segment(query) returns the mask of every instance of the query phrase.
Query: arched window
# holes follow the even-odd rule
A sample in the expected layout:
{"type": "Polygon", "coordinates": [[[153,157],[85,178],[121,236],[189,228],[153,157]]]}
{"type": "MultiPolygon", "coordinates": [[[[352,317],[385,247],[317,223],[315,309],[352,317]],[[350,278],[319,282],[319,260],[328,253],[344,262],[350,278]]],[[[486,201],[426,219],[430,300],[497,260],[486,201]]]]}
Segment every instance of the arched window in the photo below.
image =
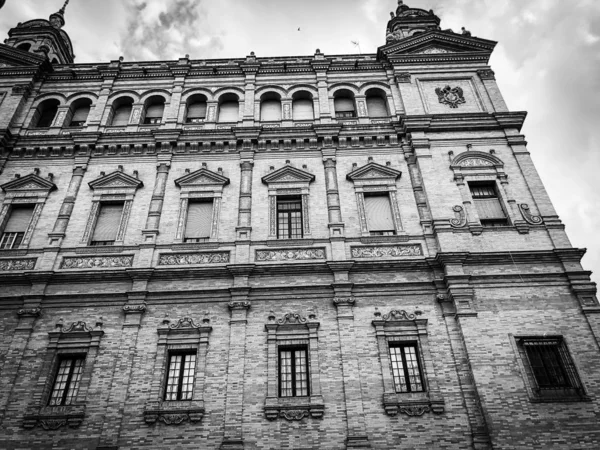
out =
{"type": "Polygon", "coordinates": [[[260,110],[260,121],[281,121],[282,117],[281,98],[279,94],[271,92],[265,94],[261,97],[260,110]]]}
{"type": "Polygon", "coordinates": [[[387,117],[389,116],[389,112],[385,93],[379,89],[369,89],[366,93],[366,100],[368,112],[369,117],[374,118],[387,117]]]}
{"type": "Polygon", "coordinates": [[[145,110],[144,124],[158,124],[162,123],[163,116],[165,104],[165,99],[161,96],[152,96],[146,101],[145,110]]]}
{"type": "Polygon", "coordinates": [[[124,126],[128,125],[130,118],[132,110],[133,104],[133,99],[129,97],[121,97],[113,102],[113,115],[111,123],[112,126],[124,126]]]}
{"type": "Polygon", "coordinates": [[[46,128],[51,127],[56,116],[58,107],[60,103],[58,100],[53,99],[49,99],[42,102],[38,107],[34,116],[32,123],[33,127],[40,128],[46,128]]]}
{"type": "Polygon", "coordinates": [[[224,94],[219,100],[219,113],[218,122],[237,122],[239,117],[239,99],[237,95],[233,94],[224,94]]]}
{"type": "Polygon", "coordinates": [[[186,114],[185,123],[197,123],[204,122],[206,117],[207,107],[207,98],[203,95],[199,94],[195,94],[188,99],[186,109],[186,114]]]}
{"type": "Polygon", "coordinates": [[[87,121],[88,116],[91,108],[92,102],[90,99],[79,99],[72,104],[71,111],[71,117],[69,125],[71,127],[83,127],[87,121]]]}
{"type": "Polygon", "coordinates": [[[51,62],[53,63],[51,64],[59,64],[59,62],[57,58],[53,58],[51,62]]]}
{"type": "Polygon", "coordinates": [[[18,45],[16,48],[23,51],[29,52],[31,48],[31,44],[29,43],[25,43],[18,45]]]}
{"type": "Polygon", "coordinates": [[[305,91],[298,91],[293,96],[293,103],[292,107],[293,111],[293,120],[296,121],[310,120],[314,120],[314,108],[313,97],[309,92],[305,91]]]}
{"type": "Polygon", "coordinates": [[[343,89],[336,92],[334,96],[334,102],[335,114],[336,118],[349,118],[356,117],[356,111],[355,106],[354,95],[351,91],[343,89]]]}

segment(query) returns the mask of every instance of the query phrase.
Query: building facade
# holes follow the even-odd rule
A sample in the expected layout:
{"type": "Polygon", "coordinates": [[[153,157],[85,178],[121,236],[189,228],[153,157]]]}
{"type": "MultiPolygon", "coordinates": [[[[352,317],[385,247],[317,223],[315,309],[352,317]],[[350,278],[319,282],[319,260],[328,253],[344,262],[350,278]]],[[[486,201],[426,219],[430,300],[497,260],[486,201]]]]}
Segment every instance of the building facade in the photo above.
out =
{"type": "Polygon", "coordinates": [[[31,20],[11,29],[0,54],[0,448],[11,449],[476,449],[596,449],[600,446],[599,319],[595,285],[579,263],[585,251],[572,247],[532,162],[521,128],[527,114],[508,110],[488,62],[496,42],[442,28],[435,13],[399,4],[376,54],[261,58],[253,54],[238,59],[74,64],[73,45],[64,30],[65,8],[45,20],[31,20]]]}

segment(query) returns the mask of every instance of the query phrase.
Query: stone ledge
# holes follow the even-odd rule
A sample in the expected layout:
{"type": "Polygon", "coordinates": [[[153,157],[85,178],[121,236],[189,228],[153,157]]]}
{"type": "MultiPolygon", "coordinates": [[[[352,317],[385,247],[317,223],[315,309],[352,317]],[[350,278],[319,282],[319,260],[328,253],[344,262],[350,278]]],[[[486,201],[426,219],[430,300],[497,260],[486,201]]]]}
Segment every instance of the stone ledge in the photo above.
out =
{"type": "Polygon", "coordinates": [[[173,402],[165,401],[154,401],[147,403],[144,412],[144,419],[146,423],[150,425],[154,424],[158,421],[161,421],[167,425],[179,425],[186,421],[193,423],[198,423],[203,419],[205,412],[204,401],[177,401],[173,402]]]}

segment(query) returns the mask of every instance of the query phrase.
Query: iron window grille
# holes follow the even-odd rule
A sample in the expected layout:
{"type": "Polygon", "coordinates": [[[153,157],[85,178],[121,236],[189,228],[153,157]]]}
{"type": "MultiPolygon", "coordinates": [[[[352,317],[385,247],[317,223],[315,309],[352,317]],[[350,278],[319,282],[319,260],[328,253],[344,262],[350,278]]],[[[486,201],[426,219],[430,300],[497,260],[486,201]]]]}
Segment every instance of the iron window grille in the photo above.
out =
{"type": "Polygon", "coordinates": [[[394,382],[395,388],[397,393],[418,392],[425,392],[418,349],[416,343],[390,343],[389,348],[394,382]]]}
{"type": "Polygon", "coordinates": [[[278,239],[296,239],[303,238],[303,228],[302,205],[302,201],[300,197],[277,197],[277,233],[278,239]]]}
{"type": "Polygon", "coordinates": [[[177,352],[169,354],[169,360],[168,369],[165,392],[165,401],[171,401],[192,400],[196,361],[196,352],[184,353],[177,352]]]}
{"type": "Polygon", "coordinates": [[[81,380],[85,358],[85,356],[74,356],[62,358],[59,363],[49,401],[49,406],[61,406],[72,405],[76,398],[81,380]]]}
{"type": "Polygon", "coordinates": [[[584,398],[585,393],[580,379],[578,375],[572,359],[566,347],[564,340],[560,337],[553,338],[521,338],[518,342],[524,351],[534,384],[533,388],[536,393],[541,394],[554,392],[560,394],[561,392],[566,394],[573,393],[584,398]]]}
{"type": "Polygon", "coordinates": [[[297,347],[279,347],[279,397],[306,397],[310,395],[308,363],[308,346],[301,346],[297,347]]]}

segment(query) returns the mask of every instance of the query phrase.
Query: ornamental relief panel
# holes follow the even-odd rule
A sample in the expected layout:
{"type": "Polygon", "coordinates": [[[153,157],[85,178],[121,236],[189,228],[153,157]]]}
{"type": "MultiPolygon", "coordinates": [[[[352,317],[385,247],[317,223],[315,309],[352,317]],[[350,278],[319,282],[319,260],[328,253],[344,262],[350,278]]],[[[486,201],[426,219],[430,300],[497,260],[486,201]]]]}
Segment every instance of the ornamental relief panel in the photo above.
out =
{"type": "Polygon", "coordinates": [[[160,254],[158,265],[161,266],[196,265],[219,264],[230,263],[230,252],[197,252],[199,253],[164,254],[160,254]]]}
{"type": "Polygon", "coordinates": [[[326,253],[325,248],[312,248],[308,249],[289,249],[267,250],[256,250],[256,261],[259,262],[294,261],[307,260],[322,260],[326,259],[326,253]]]}
{"type": "Polygon", "coordinates": [[[118,256],[101,256],[79,257],[64,257],[60,265],[60,269],[90,269],[101,268],[105,269],[116,268],[125,268],[132,267],[134,256],[132,255],[122,255],[118,256]]]}
{"type": "Polygon", "coordinates": [[[424,105],[425,114],[456,114],[481,112],[485,111],[482,100],[482,96],[478,92],[476,86],[471,78],[453,79],[426,79],[422,78],[417,80],[417,84],[419,88],[424,105]]]}
{"type": "Polygon", "coordinates": [[[11,271],[34,270],[37,258],[29,258],[25,259],[0,259],[0,271],[11,271]]]}
{"type": "Polygon", "coordinates": [[[411,245],[403,245],[381,246],[373,246],[351,247],[351,253],[353,258],[380,258],[385,259],[392,258],[415,257],[423,256],[422,246],[419,244],[415,244],[411,245]]]}

